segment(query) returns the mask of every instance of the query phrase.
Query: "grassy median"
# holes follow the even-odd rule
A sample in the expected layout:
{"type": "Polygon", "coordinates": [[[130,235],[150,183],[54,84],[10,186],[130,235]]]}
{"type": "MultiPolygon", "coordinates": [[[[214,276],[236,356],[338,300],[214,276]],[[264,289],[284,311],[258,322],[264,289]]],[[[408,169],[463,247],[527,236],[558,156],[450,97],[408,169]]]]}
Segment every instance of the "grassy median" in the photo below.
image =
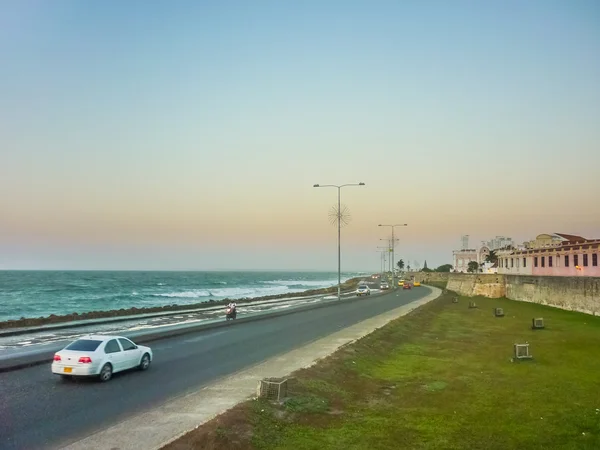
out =
{"type": "Polygon", "coordinates": [[[459,303],[452,303],[450,293],[343,349],[313,367],[296,372],[290,382],[289,399],[282,403],[251,399],[170,445],[167,449],[343,449],[347,450],[432,449],[600,449],[600,318],[507,299],[459,298],[459,303]],[[533,360],[511,362],[513,344],[528,341],[533,360]],[[531,331],[532,317],[544,317],[547,329],[531,331]],[[492,312],[493,307],[504,307],[505,317],[495,318],[492,312]],[[476,301],[478,308],[469,310],[468,301],[476,301]]]}

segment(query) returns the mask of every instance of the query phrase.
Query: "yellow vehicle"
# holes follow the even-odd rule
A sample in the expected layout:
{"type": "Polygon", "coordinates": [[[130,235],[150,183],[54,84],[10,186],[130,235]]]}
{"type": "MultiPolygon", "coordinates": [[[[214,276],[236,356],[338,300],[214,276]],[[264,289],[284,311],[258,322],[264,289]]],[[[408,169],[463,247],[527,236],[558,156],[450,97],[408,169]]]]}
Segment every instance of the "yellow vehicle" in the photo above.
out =
{"type": "Polygon", "coordinates": [[[403,287],[401,286],[405,286],[404,285],[405,280],[399,280],[398,282],[398,286],[403,287]]]}
{"type": "Polygon", "coordinates": [[[414,287],[418,287],[421,286],[421,283],[417,281],[416,280],[413,284],[414,287]]]}

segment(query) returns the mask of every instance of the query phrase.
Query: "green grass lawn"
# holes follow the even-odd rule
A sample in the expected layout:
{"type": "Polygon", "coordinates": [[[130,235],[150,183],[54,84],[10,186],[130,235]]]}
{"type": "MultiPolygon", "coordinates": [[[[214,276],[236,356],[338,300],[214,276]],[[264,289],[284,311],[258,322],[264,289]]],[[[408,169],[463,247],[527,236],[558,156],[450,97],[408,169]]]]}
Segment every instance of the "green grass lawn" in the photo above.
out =
{"type": "Polygon", "coordinates": [[[291,380],[289,399],[281,404],[260,399],[245,403],[174,444],[171,448],[233,448],[318,450],[335,449],[353,450],[404,449],[545,449],[600,449],[600,318],[507,299],[461,298],[457,304],[452,303],[450,293],[375,332],[311,368],[298,371],[291,380]],[[513,343],[530,343],[533,360],[511,362],[513,343]],[[543,317],[547,327],[543,330],[531,330],[532,317],[543,317]],[[503,307],[506,317],[494,318],[493,307],[503,307]],[[476,301],[478,309],[468,309],[468,301],[476,301]]]}
{"type": "Polygon", "coordinates": [[[422,283],[425,285],[433,286],[443,290],[446,289],[448,281],[447,280],[445,281],[429,281],[426,283],[422,283]]]}

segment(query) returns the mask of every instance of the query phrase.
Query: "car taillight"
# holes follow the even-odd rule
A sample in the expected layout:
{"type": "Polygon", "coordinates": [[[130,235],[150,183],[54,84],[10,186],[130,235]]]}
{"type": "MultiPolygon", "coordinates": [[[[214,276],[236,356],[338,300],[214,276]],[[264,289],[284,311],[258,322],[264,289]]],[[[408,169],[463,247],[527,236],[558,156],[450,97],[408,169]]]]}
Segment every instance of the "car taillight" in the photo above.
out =
{"type": "Polygon", "coordinates": [[[53,360],[56,361],[61,361],[61,356],[57,354],[55,354],[53,360]]]}
{"type": "Polygon", "coordinates": [[[91,363],[92,361],[90,357],[86,356],[79,358],[79,363],[91,363]]]}

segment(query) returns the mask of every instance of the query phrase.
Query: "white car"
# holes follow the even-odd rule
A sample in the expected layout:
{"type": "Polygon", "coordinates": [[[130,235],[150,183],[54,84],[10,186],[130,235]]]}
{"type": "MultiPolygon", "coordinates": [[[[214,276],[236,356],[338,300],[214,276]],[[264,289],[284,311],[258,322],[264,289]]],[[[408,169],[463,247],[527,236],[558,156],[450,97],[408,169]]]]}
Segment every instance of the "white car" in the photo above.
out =
{"type": "Polygon", "coordinates": [[[77,376],[98,376],[101,381],[105,382],[111,379],[113,373],[135,368],[142,370],[148,369],[153,358],[153,354],[151,348],[145,346],[137,345],[127,338],[119,336],[95,335],[89,335],[76,340],[54,355],[54,360],[52,364],[52,373],[60,375],[66,378],[77,376]]]}
{"type": "Polygon", "coordinates": [[[356,292],[357,294],[357,296],[366,295],[370,295],[371,292],[369,287],[366,285],[359,285],[359,286],[356,292]]]}

